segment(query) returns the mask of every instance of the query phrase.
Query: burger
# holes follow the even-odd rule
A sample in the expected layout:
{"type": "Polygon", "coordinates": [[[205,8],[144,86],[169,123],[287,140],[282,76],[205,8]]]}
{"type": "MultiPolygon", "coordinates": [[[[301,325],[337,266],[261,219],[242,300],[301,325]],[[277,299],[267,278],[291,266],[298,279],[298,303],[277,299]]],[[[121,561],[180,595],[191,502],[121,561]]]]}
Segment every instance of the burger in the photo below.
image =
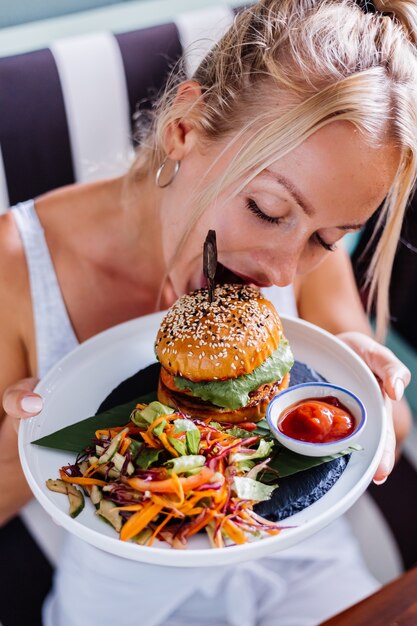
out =
{"type": "Polygon", "coordinates": [[[158,393],[158,401],[199,418],[210,418],[219,422],[236,423],[257,421],[263,418],[270,400],[288,386],[290,370],[294,361],[288,342],[284,337],[281,321],[273,304],[265,298],[260,291],[247,285],[227,284],[215,287],[211,303],[208,289],[202,288],[181,297],[168,311],[159,329],[155,344],[155,353],[161,365],[158,393]]]}

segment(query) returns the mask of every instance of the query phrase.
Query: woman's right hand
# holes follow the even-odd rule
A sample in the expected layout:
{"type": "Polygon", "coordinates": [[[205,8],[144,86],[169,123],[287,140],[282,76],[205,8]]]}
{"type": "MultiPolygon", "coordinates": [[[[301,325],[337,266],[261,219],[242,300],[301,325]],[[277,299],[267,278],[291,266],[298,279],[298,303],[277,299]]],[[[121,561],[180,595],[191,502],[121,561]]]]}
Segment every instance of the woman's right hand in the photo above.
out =
{"type": "Polygon", "coordinates": [[[34,378],[25,378],[7,388],[3,396],[3,407],[5,415],[0,427],[0,526],[4,524],[17,514],[20,510],[30,499],[32,495],[22,470],[18,453],[17,438],[18,427],[21,419],[38,414],[42,408],[42,398],[33,392],[38,380],[34,378]]]}

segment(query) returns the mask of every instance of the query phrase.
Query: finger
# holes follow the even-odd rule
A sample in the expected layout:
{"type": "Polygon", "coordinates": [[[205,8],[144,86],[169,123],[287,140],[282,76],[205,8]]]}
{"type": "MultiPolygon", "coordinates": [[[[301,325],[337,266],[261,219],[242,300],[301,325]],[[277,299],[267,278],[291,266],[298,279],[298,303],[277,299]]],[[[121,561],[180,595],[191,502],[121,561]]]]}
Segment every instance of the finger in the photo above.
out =
{"type": "Polygon", "coordinates": [[[27,378],[12,386],[6,389],[3,398],[3,408],[6,414],[16,419],[27,417],[38,414],[42,410],[43,402],[41,396],[32,392],[37,383],[37,378],[27,378]]]}
{"type": "Polygon", "coordinates": [[[361,333],[344,333],[338,336],[357,352],[367,364],[378,379],[382,380],[382,385],[384,390],[392,400],[400,400],[403,396],[405,387],[409,384],[411,378],[411,374],[408,368],[395,356],[393,352],[373,339],[361,333]]]}
{"type": "Polygon", "coordinates": [[[368,364],[374,373],[382,382],[382,388],[392,400],[398,401],[402,399],[405,388],[411,380],[411,374],[407,367],[388,349],[377,344],[377,348],[374,348],[369,354],[369,359],[368,364]]]}
{"type": "Polygon", "coordinates": [[[385,398],[385,405],[388,419],[383,451],[379,465],[375,473],[373,480],[375,484],[379,485],[384,483],[394,467],[395,459],[396,440],[393,421],[392,402],[387,398],[385,398]]]}

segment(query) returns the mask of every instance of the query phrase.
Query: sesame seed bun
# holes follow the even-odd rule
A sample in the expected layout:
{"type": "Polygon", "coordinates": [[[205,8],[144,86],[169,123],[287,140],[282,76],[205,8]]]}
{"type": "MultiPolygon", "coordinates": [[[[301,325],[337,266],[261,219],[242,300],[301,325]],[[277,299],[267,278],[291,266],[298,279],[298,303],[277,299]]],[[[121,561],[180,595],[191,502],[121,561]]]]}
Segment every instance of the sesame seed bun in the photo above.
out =
{"type": "Polygon", "coordinates": [[[170,308],[161,325],[156,339],[155,348],[156,355],[162,366],[171,376],[181,376],[195,382],[211,380],[224,380],[248,374],[261,365],[277,348],[282,337],[282,325],[275,307],[256,289],[245,285],[229,284],[215,287],[214,300],[210,303],[207,289],[201,289],[183,296],[170,308]]]}

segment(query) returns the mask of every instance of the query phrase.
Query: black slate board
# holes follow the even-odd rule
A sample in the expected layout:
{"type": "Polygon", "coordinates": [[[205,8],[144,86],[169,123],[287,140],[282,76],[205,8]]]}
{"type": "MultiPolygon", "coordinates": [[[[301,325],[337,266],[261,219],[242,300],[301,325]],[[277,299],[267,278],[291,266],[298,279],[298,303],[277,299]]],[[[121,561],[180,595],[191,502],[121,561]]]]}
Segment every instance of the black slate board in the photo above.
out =
{"type": "MultiPolygon", "coordinates": [[[[350,456],[346,455],[310,469],[279,479],[279,488],[274,491],[270,500],[260,503],[255,507],[258,513],[273,521],[282,520],[302,510],[322,497],[336,482],[347,466],[350,456]]],[[[105,411],[117,406],[131,401],[140,396],[156,390],[159,377],[160,364],[154,363],[125,380],[112,391],[99,406],[97,413],[105,411]]],[[[296,362],[291,371],[290,386],[304,382],[325,381],[323,377],[303,363],[296,362]]]]}

